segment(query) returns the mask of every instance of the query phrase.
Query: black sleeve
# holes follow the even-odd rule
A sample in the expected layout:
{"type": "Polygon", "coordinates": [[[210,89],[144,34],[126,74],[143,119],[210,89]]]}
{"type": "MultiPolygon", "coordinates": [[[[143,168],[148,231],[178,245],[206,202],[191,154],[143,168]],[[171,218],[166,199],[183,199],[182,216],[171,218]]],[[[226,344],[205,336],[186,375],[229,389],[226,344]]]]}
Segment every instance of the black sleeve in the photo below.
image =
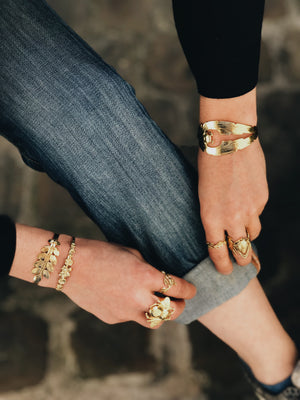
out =
{"type": "Polygon", "coordinates": [[[248,92],[256,86],[258,79],[258,73],[262,23],[264,8],[264,0],[173,0],[173,10],[177,32],[188,62],[196,80],[199,93],[209,98],[227,98],[239,96],[248,92]]]}
{"type": "Polygon", "coordinates": [[[7,216],[0,215],[0,252],[1,256],[0,261],[0,277],[4,276],[9,274],[14,257],[16,248],[16,232],[15,223],[7,216]]]}

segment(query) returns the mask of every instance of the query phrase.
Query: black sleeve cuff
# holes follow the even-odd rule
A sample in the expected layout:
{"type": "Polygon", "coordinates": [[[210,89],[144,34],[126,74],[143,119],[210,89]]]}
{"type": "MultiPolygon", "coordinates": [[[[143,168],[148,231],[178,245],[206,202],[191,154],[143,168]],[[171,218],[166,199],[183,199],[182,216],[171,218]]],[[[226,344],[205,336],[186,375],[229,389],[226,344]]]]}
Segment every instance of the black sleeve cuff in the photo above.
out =
{"type": "Polygon", "coordinates": [[[258,75],[262,25],[264,9],[264,0],[200,0],[173,0],[173,9],[176,28],[184,52],[192,72],[196,80],[198,91],[201,95],[212,98],[226,98],[235,97],[245,94],[255,87],[258,81],[258,75]]]}
{"type": "Polygon", "coordinates": [[[8,275],[10,271],[13,261],[15,255],[16,245],[16,230],[15,223],[8,216],[0,215],[0,252],[1,256],[0,271],[0,277],[8,275]]]}

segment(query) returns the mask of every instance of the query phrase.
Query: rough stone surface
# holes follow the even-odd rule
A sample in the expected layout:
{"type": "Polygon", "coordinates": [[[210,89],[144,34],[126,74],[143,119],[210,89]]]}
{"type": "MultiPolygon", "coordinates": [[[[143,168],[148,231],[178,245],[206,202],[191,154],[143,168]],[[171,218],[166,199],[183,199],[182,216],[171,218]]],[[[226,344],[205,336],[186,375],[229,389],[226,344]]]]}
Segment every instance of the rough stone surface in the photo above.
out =
{"type": "Polygon", "coordinates": [[[148,78],[157,86],[164,89],[178,90],[178,91],[194,89],[195,87],[195,83],[187,63],[184,57],[178,41],[174,36],[164,35],[160,36],[151,44],[146,62],[146,73],[148,78]]]}
{"type": "Polygon", "coordinates": [[[46,371],[47,355],[47,344],[48,336],[46,323],[41,319],[29,313],[20,311],[10,312],[11,313],[0,312],[0,392],[22,388],[26,386],[38,384],[44,376],[46,371]]]}
{"type": "Polygon", "coordinates": [[[264,17],[267,19],[279,19],[287,15],[288,9],[288,1],[284,0],[266,0],[265,7],[265,12],[264,17]]]}
{"type": "Polygon", "coordinates": [[[295,31],[291,31],[287,34],[285,42],[285,46],[284,52],[282,56],[284,65],[284,70],[286,73],[286,75],[290,81],[300,82],[300,56],[299,52],[300,34],[300,30],[295,31]]]}
{"type": "Polygon", "coordinates": [[[136,324],[132,323],[117,324],[112,326],[105,324],[92,315],[85,312],[77,312],[73,317],[76,322],[77,329],[72,333],[72,345],[74,349],[80,369],[81,376],[86,378],[101,377],[112,374],[134,372],[146,372],[152,371],[155,367],[155,361],[153,357],[149,352],[149,335],[150,331],[136,324]]]}
{"type": "Polygon", "coordinates": [[[259,76],[259,82],[262,83],[270,82],[272,79],[272,61],[269,50],[266,43],[262,40],[261,47],[260,59],[259,76]]]}
{"type": "Polygon", "coordinates": [[[205,391],[209,399],[239,400],[251,395],[251,390],[244,377],[240,362],[234,352],[228,348],[225,344],[218,339],[209,331],[198,323],[192,323],[189,327],[190,338],[193,346],[193,364],[194,368],[203,372],[204,371],[210,383],[206,386],[205,391]]]}

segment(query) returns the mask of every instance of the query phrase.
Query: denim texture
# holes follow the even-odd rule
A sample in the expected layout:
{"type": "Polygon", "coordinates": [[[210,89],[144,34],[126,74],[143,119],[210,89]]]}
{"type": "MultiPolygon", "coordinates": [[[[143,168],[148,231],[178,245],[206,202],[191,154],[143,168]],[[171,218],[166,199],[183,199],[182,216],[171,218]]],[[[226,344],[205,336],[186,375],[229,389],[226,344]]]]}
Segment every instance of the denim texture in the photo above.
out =
{"type": "Polygon", "coordinates": [[[233,274],[226,276],[218,274],[208,256],[204,231],[201,223],[197,189],[197,173],[177,148],[150,117],[135,95],[134,89],[60,18],[43,0],[0,0],[0,133],[18,147],[25,162],[34,169],[45,172],[55,181],[65,187],[80,206],[101,229],[108,240],[138,249],[149,263],[157,268],[187,279],[197,286],[197,296],[188,302],[185,311],[177,320],[187,324],[240,292],[257,273],[252,263],[243,268],[235,264],[233,274]]]}

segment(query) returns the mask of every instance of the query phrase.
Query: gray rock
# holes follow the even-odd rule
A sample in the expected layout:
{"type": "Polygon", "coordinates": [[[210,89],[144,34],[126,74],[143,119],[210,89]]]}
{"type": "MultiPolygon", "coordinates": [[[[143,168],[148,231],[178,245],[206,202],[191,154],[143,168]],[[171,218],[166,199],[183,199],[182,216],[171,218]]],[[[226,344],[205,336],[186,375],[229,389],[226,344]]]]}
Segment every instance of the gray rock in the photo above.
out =
{"type": "Polygon", "coordinates": [[[299,52],[300,36],[300,30],[291,30],[287,35],[285,41],[285,47],[282,53],[282,62],[285,74],[288,80],[293,81],[299,83],[300,81],[300,56],[299,52]]]}
{"type": "Polygon", "coordinates": [[[85,312],[80,311],[75,313],[73,317],[76,324],[76,328],[72,335],[72,344],[80,369],[81,376],[85,378],[100,377],[111,374],[131,372],[146,372],[153,371],[156,367],[153,356],[149,352],[149,345],[150,331],[134,323],[128,323],[113,325],[108,325],[102,322],[92,315],[85,312]]]}
{"type": "Polygon", "coordinates": [[[193,365],[196,370],[204,371],[207,376],[210,383],[206,388],[205,392],[209,399],[240,400],[251,394],[251,390],[247,382],[243,377],[243,371],[239,360],[234,352],[203,326],[197,322],[190,324],[189,329],[190,337],[193,349],[193,365]]]}
{"type": "Polygon", "coordinates": [[[18,389],[39,383],[45,375],[47,362],[47,344],[48,336],[46,323],[41,319],[27,312],[19,311],[8,313],[0,312],[0,392],[18,389]]]}
{"type": "Polygon", "coordinates": [[[262,39],[261,48],[260,58],[259,73],[259,83],[263,83],[270,82],[272,79],[272,74],[273,70],[272,65],[272,59],[267,45],[265,41],[263,40],[262,39]]]}
{"type": "Polygon", "coordinates": [[[277,19],[282,17],[285,16],[288,10],[287,1],[285,0],[266,0],[265,7],[265,12],[264,17],[267,19],[277,19]]]}
{"type": "Polygon", "coordinates": [[[190,91],[195,90],[195,83],[177,38],[175,35],[163,35],[154,40],[149,49],[146,62],[146,73],[152,83],[158,87],[158,88],[169,89],[173,91],[190,91]]]}

